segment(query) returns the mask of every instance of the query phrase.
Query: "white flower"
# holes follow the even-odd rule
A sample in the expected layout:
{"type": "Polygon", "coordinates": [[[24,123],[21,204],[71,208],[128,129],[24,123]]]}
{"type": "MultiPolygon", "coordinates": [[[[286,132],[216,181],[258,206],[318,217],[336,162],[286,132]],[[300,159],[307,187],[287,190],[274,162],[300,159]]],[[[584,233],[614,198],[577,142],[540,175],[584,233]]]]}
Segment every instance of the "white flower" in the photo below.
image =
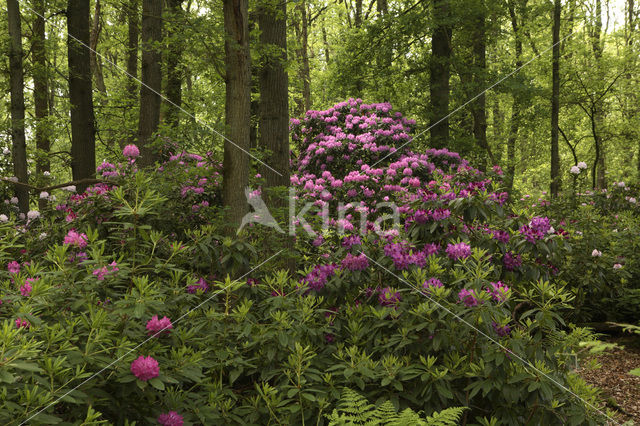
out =
{"type": "Polygon", "coordinates": [[[635,199],[637,198],[632,197],[630,199],[629,197],[629,202],[635,204],[637,200],[635,199]]]}
{"type": "Polygon", "coordinates": [[[548,231],[547,230],[547,234],[551,234],[555,233],[555,231],[554,227],[550,227],[548,231]]]}
{"type": "Polygon", "coordinates": [[[6,155],[10,155],[11,153],[11,151],[9,149],[5,147],[3,150],[3,154],[6,155]]]}
{"type": "Polygon", "coordinates": [[[27,213],[27,215],[28,219],[33,220],[34,220],[40,217],[40,212],[38,211],[32,210],[27,213]]]}
{"type": "Polygon", "coordinates": [[[20,220],[24,220],[25,219],[25,215],[24,213],[20,213],[18,216],[20,220]]]}
{"type": "Polygon", "coordinates": [[[595,249],[592,252],[592,257],[601,257],[602,255],[602,254],[599,250],[595,249]]]}
{"type": "Polygon", "coordinates": [[[10,204],[10,200],[6,199],[4,200],[4,204],[9,205],[10,204]]]}
{"type": "Polygon", "coordinates": [[[617,186],[622,188],[625,187],[625,183],[622,181],[620,182],[619,183],[618,181],[617,186]]]}
{"type": "Polygon", "coordinates": [[[587,168],[587,164],[584,162],[579,162],[577,165],[577,167],[581,169],[585,169],[587,168]]]}
{"type": "Polygon", "coordinates": [[[12,176],[7,179],[13,182],[18,182],[18,178],[16,176],[12,176]]]}
{"type": "Polygon", "coordinates": [[[49,197],[49,193],[45,191],[44,191],[40,193],[39,196],[40,199],[48,199],[49,197]]]}
{"type": "Polygon", "coordinates": [[[44,232],[40,234],[39,237],[40,240],[44,240],[47,236],[47,234],[48,233],[44,232]]]}
{"type": "Polygon", "coordinates": [[[52,174],[48,171],[44,171],[43,174],[45,177],[48,177],[52,174]]]}
{"type": "Polygon", "coordinates": [[[13,204],[18,204],[19,201],[17,197],[13,197],[10,199],[10,203],[13,204]]]}
{"type": "Polygon", "coordinates": [[[5,223],[8,222],[9,218],[4,214],[1,214],[0,217],[0,221],[1,223],[5,223]]]}
{"type": "Polygon", "coordinates": [[[613,265],[613,269],[617,270],[622,268],[622,265],[618,263],[617,263],[613,265]]]}
{"type": "Polygon", "coordinates": [[[581,170],[580,168],[576,166],[572,166],[570,170],[570,173],[577,175],[581,172],[581,170]]]}
{"type": "Polygon", "coordinates": [[[76,192],[76,186],[72,185],[69,186],[61,188],[62,190],[70,192],[76,192]]]}

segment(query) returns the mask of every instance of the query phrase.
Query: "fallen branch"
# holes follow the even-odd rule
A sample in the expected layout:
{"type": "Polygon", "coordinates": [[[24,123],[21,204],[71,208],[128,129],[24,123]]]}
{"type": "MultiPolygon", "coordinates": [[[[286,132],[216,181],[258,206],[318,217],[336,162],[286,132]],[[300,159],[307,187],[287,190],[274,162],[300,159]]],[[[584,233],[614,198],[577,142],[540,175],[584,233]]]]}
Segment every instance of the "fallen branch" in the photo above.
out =
{"type": "Polygon", "coordinates": [[[114,185],[118,185],[112,181],[100,179],[91,178],[72,181],[66,183],[53,185],[45,187],[40,188],[29,184],[20,182],[16,182],[8,178],[0,178],[4,182],[6,182],[18,186],[26,187],[34,191],[42,192],[65,187],[70,186],[74,186],[88,184],[88,185],[93,184],[102,183],[114,185]]]}

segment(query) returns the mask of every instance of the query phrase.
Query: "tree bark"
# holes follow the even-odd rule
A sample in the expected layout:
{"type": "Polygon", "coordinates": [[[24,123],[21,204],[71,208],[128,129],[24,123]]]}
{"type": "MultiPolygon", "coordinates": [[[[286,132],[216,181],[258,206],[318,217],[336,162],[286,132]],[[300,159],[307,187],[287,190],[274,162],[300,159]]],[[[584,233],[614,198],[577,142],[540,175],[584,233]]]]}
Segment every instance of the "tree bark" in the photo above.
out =
{"type": "Polygon", "coordinates": [[[376,5],[378,13],[382,16],[385,16],[388,12],[388,1],[386,0],[377,0],[377,4],[376,5]]]}
{"type": "MultiPolygon", "coordinates": [[[[68,30],[68,57],[69,79],[69,93],[71,108],[71,119],[72,141],[71,145],[72,167],[72,175],[74,180],[80,180],[94,177],[96,168],[95,157],[95,126],[92,93],[92,85],[90,59],[90,52],[87,47],[90,41],[90,27],[89,23],[90,9],[90,0],[68,0],[67,14],[68,30]]],[[[86,186],[78,188],[79,192],[85,191],[86,186]]]]}
{"type": "Polygon", "coordinates": [[[553,45],[552,60],[552,86],[551,109],[551,153],[550,176],[551,181],[550,188],[551,197],[557,197],[561,188],[559,149],[559,112],[560,106],[559,102],[560,84],[560,47],[559,43],[560,39],[561,7],[561,0],[554,0],[552,38],[553,45]]]}
{"type": "Polygon", "coordinates": [[[311,109],[310,73],[310,69],[308,47],[308,28],[307,5],[306,0],[301,0],[299,4],[296,7],[299,14],[299,27],[298,34],[299,44],[298,55],[301,65],[299,68],[299,77],[302,82],[302,97],[303,103],[299,104],[299,108],[298,115],[301,116],[307,111],[311,109]],[[301,106],[303,110],[299,110],[301,106]]]}
{"type": "Polygon", "coordinates": [[[277,51],[276,55],[270,55],[265,58],[259,75],[260,93],[260,109],[259,132],[260,146],[268,151],[264,162],[281,174],[280,176],[266,166],[262,168],[261,173],[265,180],[266,188],[289,185],[289,139],[288,128],[289,124],[288,97],[288,76],[285,68],[287,60],[286,25],[286,4],[284,0],[276,0],[271,6],[266,2],[260,8],[258,14],[258,21],[260,29],[260,42],[262,46],[268,46],[267,51],[272,52],[277,51]]]}
{"type": "MultiPolygon", "coordinates": [[[[10,38],[9,55],[9,69],[11,100],[11,130],[14,173],[20,183],[28,183],[25,129],[24,125],[25,112],[24,95],[23,91],[24,81],[22,57],[23,53],[20,10],[17,0],[7,0],[8,29],[10,38]]],[[[26,213],[29,209],[29,190],[22,186],[15,186],[15,192],[19,201],[18,206],[22,213],[26,213]]]]}
{"type": "MultiPolygon", "coordinates": [[[[606,186],[606,180],[605,176],[606,170],[606,164],[605,160],[606,150],[605,144],[601,132],[603,127],[604,117],[604,112],[602,103],[602,99],[593,101],[593,113],[592,117],[593,123],[592,127],[593,131],[594,142],[596,146],[597,157],[596,161],[597,165],[596,189],[604,189],[606,186]]],[[[601,62],[603,50],[601,43],[602,21],[602,4],[601,0],[596,0],[595,7],[595,24],[592,35],[592,47],[597,69],[600,70],[602,66],[601,62]]]]}
{"type": "Polygon", "coordinates": [[[355,0],[355,7],[354,26],[359,29],[362,25],[362,0],[355,0]]]}
{"type": "MultiPolygon", "coordinates": [[[[183,45],[179,31],[172,31],[168,38],[167,76],[166,91],[166,96],[168,100],[165,118],[167,124],[174,129],[178,128],[180,121],[180,108],[182,104],[182,91],[183,71],[181,62],[183,45]]],[[[179,29],[182,15],[182,6],[183,0],[167,0],[170,13],[174,22],[173,28],[179,29]]]]}
{"type": "Polygon", "coordinates": [[[90,37],[90,60],[92,73],[95,79],[96,87],[101,93],[106,94],[106,88],[102,71],[101,63],[96,53],[99,38],[102,27],[100,13],[101,15],[101,5],[100,0],[95,0],[95,8],[90,37]]]}
{"type": "Polygon", "coordinates": [[[432,35],[432,55],[430,63],[430,87],[431,121],[430,128],[431,146],[435,148],[448,147],[449,129],[449,122],[448,115],[450,91],[450,67],[451,45],[452,27],[450,23],[450,7],[449,0],[434,0],[432,13],[434,25],[432,35]]]}
{"type": "Polygon", "coordinates": [[[472,75],[472,86],[476,91],[480,92],[480,96],[472,103],[473,128],[473,132],[477,145],[485,150],[490,164],[485,160],[484,165],[486,166],[495,164],[495,160],[491,149],[487,141],[486,98],[485,91],[486,55],[486,6],[484,0],[480,0],[477,5],[478,9],[474,25],[472,45],[474,64],[474,71],[472,75]]]}
{"type": "MultiPolygon", "coordinates": [[[[41,180],[45,171],[50,171],[50,162],[48,157],[50,150],[50,143],[47,119],[49,115],[49,104],[48,99],[49,95],[47,58],[45,43],[45,21],[44,16],[46,12],[44,0],[35,0],[33,4],[35,12],[33,27],[32,52],[33,63],[34,99],[34,103],[36,123],[35,133],[36,147],[38,151],[36,163],[36,175],[41,180]]],[[[40,207],[43,208],[47,200],[39,200],[40,207]]]]}
{"type": "MultiPolygon", "coordinates": [[[[128,5],[127,14],[128,35],[127,50],[127,74],[129,75],[126,86],[129,109],[133,109],[137,101],[139,92],[138,83],[133,77],[138,78],[138,60],[139,38],[139,18],[138,14],[139,10],[139,0],[130,0],[128,5]]],[[[135,132],[131,131],[126,143],[132,145],[135,141],[135,132]]]]}
{"type": "Polygon", "coordinates": [[[228,232],[232,233],[248,210],[248,206],[244,192],[248,185],[249,158],[246,152],[249,148],[250,110],[250,89],[251,85],[248,19],[248,0],[223,0],[223,10],[225,34],[225,73],[226,89],[225,118],[227,130],[227,139],[224,143],[223,188],[223,201],[228,210],[228,232]]]}
{"type": "Polygon", "coordinates": [[[152,147],[153,137],[157,131],[160,119],[162,71],[161,67],[162,61],[160,46],[162,39],[162,6],[163,0],[143,0],[142,19],[142,61],[140,97],[140,106],[138,140],[141,155],[139,163],[143,166],[151,166],[159,159],[158,150],[152,147]]]}

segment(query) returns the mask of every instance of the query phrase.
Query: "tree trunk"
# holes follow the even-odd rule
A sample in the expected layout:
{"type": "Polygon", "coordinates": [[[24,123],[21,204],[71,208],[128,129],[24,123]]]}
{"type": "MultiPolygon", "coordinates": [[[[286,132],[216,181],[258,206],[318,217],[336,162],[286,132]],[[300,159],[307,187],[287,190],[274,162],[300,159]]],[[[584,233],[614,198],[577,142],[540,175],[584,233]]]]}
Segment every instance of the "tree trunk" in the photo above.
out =
{"type": "MultiPolygon", "coordinates": [[[[520,125],[521,105],[521,95],[518,93],[514,93],[512,102],[511,120],[508,139],[507,140],[507,153],[506,186],[508,191],[512,192],[515,173],[515,169],[516,161],[515,157],[516,153],[515,148],[520,125]]],[[[514,3],[515,0],[511,0],[508,5],[515,42],[515,69],[519,69],[523,65],[522,60],[522,53],[523,47],[522,40],[522,36],[518,22],[517,15],[514,3]]],[[[523,0],[522,7],[526,7],[527,0],[523,0]]]]}
{"type": "Polygon", "coordinates": [[[176,30],[169,35],[168,42],[167,72],[166,95],[168,100],[165,118],[168,125],[174,129],[178,128],[180,121],[180,108],[182,104],[182,91],[183,71],[181,63],[182,53],[184,47],[182,41],[182,36],[179,32],[182,14],[182,4],[183,0],[167,0],[172,19],[174,22],[173,26],[176,30]]]}
{"type": "Polygon", "coordinates": [[[260,146],[268,151],[264,162],[281,174],[280,176],[266,166],[262,168],[261,173],[265,180],[266,188],[289,185],[289,139],[288,128],[289,124],[288,97],[288,76],[286,70],[287,54],[286,31],[286,4],[284,0],[277,0],[274,6],[264,5],[259,8],[258,21],[260,29],[260,44],[269,52],[277,52],[266,57],[259,75],[260,93],[260,113],[259,128],[260,146]]]}
{"type": "MultiPolygon", "coordinates": [[[[23,87],[24,89],[24,82],[22,58],[23,53],[22,44],[21,21],[18,0],[7,0],[8,29],[10,38],[9,57],[10,90],[11,94],[11,127],[13,162],[15,175],[21,183],[28,183],[25,130],[24,126],[25,110],[23,87]]],[[[19,202],[18,207],[23,214],[29,210],[29,193],[27,187],[15,185],[15,192],[19,202]]]]}
{"type": "Polygon", "coordinates": [[[561,185],[559,150],[559,112],[560,106],[559,102],[560,82],[559,64],[560,62],[560,47],[559,43],[560,39],[561,7],[561,0],[554,0],[552,38],[553,45],[552,62],[552,87],[551,110],[551,154],[550,177],[551,180],[550,191],[552,197],[557,197],[560,191],[561,185]]]}
{"type": "Polygon", "coordinates": [[[102,93],[106,93],[106,87],[104,81],[100,59],[97,56],[96,52],[99,38],[102,27],[100,15],[101,11],[101,5],[100,0],[95,0],[95,8],[90,37],[90,59],[92,74],[95,78],[96,88],[102,93]]]}
{"type": "MultiPolygon", "coordinates": [[[[38,179],[42,179],[45,171],[50,171],[50,162],[48,157],[50,150],[50,143],[47,119],[49,114],[49,103],[48,70],[46,58],[45,35],[45,21],[44,16],[46,12],[44,4],[44,0],[36,0],[33,5],[35,13],[33,26],[32,53],[33,63],[34,103],[36,122],[35,134],[36,146],[38,153],[36,164],[36,175],[38,179]]],[[[41,210],[46,204],[46,200],[39,200],[41,210]]]]}
{"type": "Polygon", "coordinates": [[[295,34],[298,42],[298,46],[295,50],[296,55],[296,59],[298,63],[298,79],[302,82],[301,97],[296,96],[295,103],[296,101],[295,116],[302,116],[307,111],[311,109],[310,74],[310,70],[308,50],[308,21],[306,0],[301,0],[295,7],[293,25],[295,34]]]}
{"type": "MultiPolygon", "coordinates": [[[[606,170],[605,153],[606,149],[602,133],[604,118],[604,113],[602,99],[593,101],[593,113],[592,117],[593,123],[592,127],[593,131],[594,142],[596,146],[597,157],[596,161],[597,165],[596,189],[604,189],[606,186],[606,180],[605,176],[606,170]]],[[[602,21],[602,5],[601,0],[596,0],[595,7],[595,24],[592,35],[592,47],[597,69],[601,70],[602,66],[601,62],[603,50],[601,43],[602,21]]]]}
{"type": "Polygon", "coordinates": [[[251,85],[248,19],[248,0],[223,0],[223,9],[225,33],[225,76],[226,84],[225,117],[227,132],[227,139],[224,144],[223,185],[223,198],[224,204],[228,209],[228,232],[233,232],[249,209],[244,192],[248,185],[249,158],[247,152],[250,141],[249,135],[250,125],[250,89],[251,85]]]}
{"type": "Polygon", "coordinates": [[[377,0],[377,4],[376,5],[378,13],[382,16],[385,16],[388,12],[388,1],[386,0],[377,0]]]}
{"type": "Polygon", "coordinates": [[[474,62],[474,70],[472,80],[472,87],[481,95],[472,103],[473,128],[473,132],[477,145],[485,150],[489,160],[483,162],[485,167],[495,164],[495,160],[487,140],[486,99],[485,91],[486,55],[486,6],[484,0],[478,2],[478,9],[473,32],[472,46],[474,62]]]}
{"type": "Polygon", "coordinates": [[[163,0],[143,0],[142,21],[142,61],[140,99],[140,106],[138,138],[138,143],[141,155],[140,164],[144,166],[151,166],[159,159],[158,150],[152,147],[153,135],[157,132],[160,118],[162,72],[161,68],[162,60],[159,46],[162,41],[162,6],[163,0]]]}
{"type": "MultiPolygon", "coordinates": [[[[130,0],[128,5],[127,16],[128,33],[127,54],[127,74],[129,75],[126,86],[129,109],[133,109],[137,101],[139,92],[138,83],[133,77],[138,78],[138,60],[139,38],[139,0],[130,0]]],[[[136,138],[135,132],[131,131],[127,139],[126,144],[133,144],[136,138]]]]}
{"type": "Polygon", "coordinates": [[[448,115],[450,91],[450,65],[452,28],[449,22],[450,16],[450,7],[449,0],[433,0],[433,11],[432,56],[430,63],[430,86],[431,120],[430,128],[431,146],[435,148],[448,147],[449,129],[449,122],[448,115]]]}
{"type": "MultiPolygon", "coordinates": [[[[90,10],[90,2],[86,0],[68,0],[67,14],[68,28],[68,57],[69,79],[69,95],[71,107],[71,118],[72,140],[71,146],[72,164],[72,175],[74,180],[80,180],[94,177],[96,169],[95,156],[95,126],[92,93],[92,86],[89,45],[90,39],[90,26],[89,22],[90,10]]],[[[86,185],[78,187],[79,192],[85,191],[86,185]]]]}

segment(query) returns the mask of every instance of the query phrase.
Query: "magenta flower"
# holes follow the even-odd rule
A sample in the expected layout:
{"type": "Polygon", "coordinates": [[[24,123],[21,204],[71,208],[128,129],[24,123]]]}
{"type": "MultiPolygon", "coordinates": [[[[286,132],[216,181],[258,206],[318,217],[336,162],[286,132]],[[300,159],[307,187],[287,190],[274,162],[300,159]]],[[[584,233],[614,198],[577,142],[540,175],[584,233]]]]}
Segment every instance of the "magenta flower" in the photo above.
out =
{"type": "Polygon", "coordinates": [[[511,331],[509,325],[500,326],[497,322],[492,322],[492,326],[494,330],[500,337],[504,337],[509,335],[511,331]]]}
{"type": "Polygon", "coordinates": [[[386,287],[380,291],[378,298],[379,304],[383,306],[395,306],[400,302],[401,298],[400,293],[395,291],[390,287],[386,287]]]}
{"type": "Polygon", "coordinates": [[[171,321],[168,317],[164,316],[162,319],[158,319],[158,315],[154,315],[146,324],[146,329],[148,330],[148,334],[156,337],[161,334],[169,334],[171,329],[173,328],[171,321]]]}
{"type": "Polygon", "coordinates": [[[158,377],[159,373],[159,366],[157,361],[153,357],[149,356],[147,357],[141,356],[132,362],[131,367],[131,371],[139,380],[143,381],[147,381],[153,378],[158,377]]]}
{"type": "Polygon", "coordinates": [[[123,155],[131,159],[137,158],[140,154],[140,152],[137,146],[132,144],[125,146],[123,150],[123,155]]]}
{"type": "Polygon", "coordinates": [[[429,278],[429,279],[425,281],[422,285],[422,287],[428,291],[430,293],[433,289],[437,288],[441,288],[443,287],[443,283],[437,278],[429,278]]]}
{"type": "Polygon", "coordinates": [[[478,305],[482,302],[477,298],[476,292],[472,289],[472,290],[463,289],[458,293],[459,301],[463,303],[468,307],[473,307],[478,305]]]}
{"type": "Polygon", "coordinates": [[[471,249],[469,245],[465,243],[461,242],[462,243],[453,244],[449,243],[446,249],[446,253],[449,258],[453,260],[464,259],[468,258],[471,254],[471,249]]]}
{"type": "Polygon", "coordinates": [[[497,302],[503,302],[507,300],[510,294],[510,288],[506,285],[499,281],[495,283],[494,282],[490,283],[490,287],[485,290],[492,296],[492,298],[497,302]]]}
{"type": "Polygon", "coordinates": [[[24,328],[29,329],[31,324],[30,323],[29,321],[18,318],[15,321],[16,328],[24,328]]]}
{"type": "Polygon", "coordinates": [[[520,254],[514,254],[510,252],[506,252],[504,255],[503,259],[503,263],[505,267],[508,271],[512,271],[521,266],[522,264],[522,259],[520,254]]]}
{"type": "Polygon", "coordinates": [[[79,233],[74,230],[76,229],[71,229],[65,237],[63,244],[71,246],[81,249],[87,247],[88,243],[87,235],[83,233],[79,233]]]}
{"type": "Polygon", "coordinates": [[[20,288],[20,292],[22,296],[26,297],[30,296],[30,295],[32,291],[32,287],[30,283],[29,282],[25,282],[20,288]]]}
{"type": "Polygon", "coordinates": [[[342,261],[341,265],[343,270],[359,271],[367,269],[369,265],[368,259],[364,253],[356,256],[350,253],[349,252],[342,261]]]}
{"type": "Polygon", "coordinates": [[[7,268],[10,274],[18,274],[20,270],[20,265],[17,261],[13,261],[9,263],[7,268]]]}
{"type": "Polygon", "coordinates": [[[204,279],[205,278],[200,278],[196,283],[195,285],[191,285],[187,287],[188,294],[189,293],[194,294],[198,292],[200,290],[204,293],[206,293],[209,288],[208,284],[207,283],[204,279]]]}
{"type": "Polygon", "coordinates": [[[178,414],[178,413],[174,411],[169,411],[171,412],[161,414],[157,419],[158,423],[164,426],[183,426],[183,417],[178,414]]]}

